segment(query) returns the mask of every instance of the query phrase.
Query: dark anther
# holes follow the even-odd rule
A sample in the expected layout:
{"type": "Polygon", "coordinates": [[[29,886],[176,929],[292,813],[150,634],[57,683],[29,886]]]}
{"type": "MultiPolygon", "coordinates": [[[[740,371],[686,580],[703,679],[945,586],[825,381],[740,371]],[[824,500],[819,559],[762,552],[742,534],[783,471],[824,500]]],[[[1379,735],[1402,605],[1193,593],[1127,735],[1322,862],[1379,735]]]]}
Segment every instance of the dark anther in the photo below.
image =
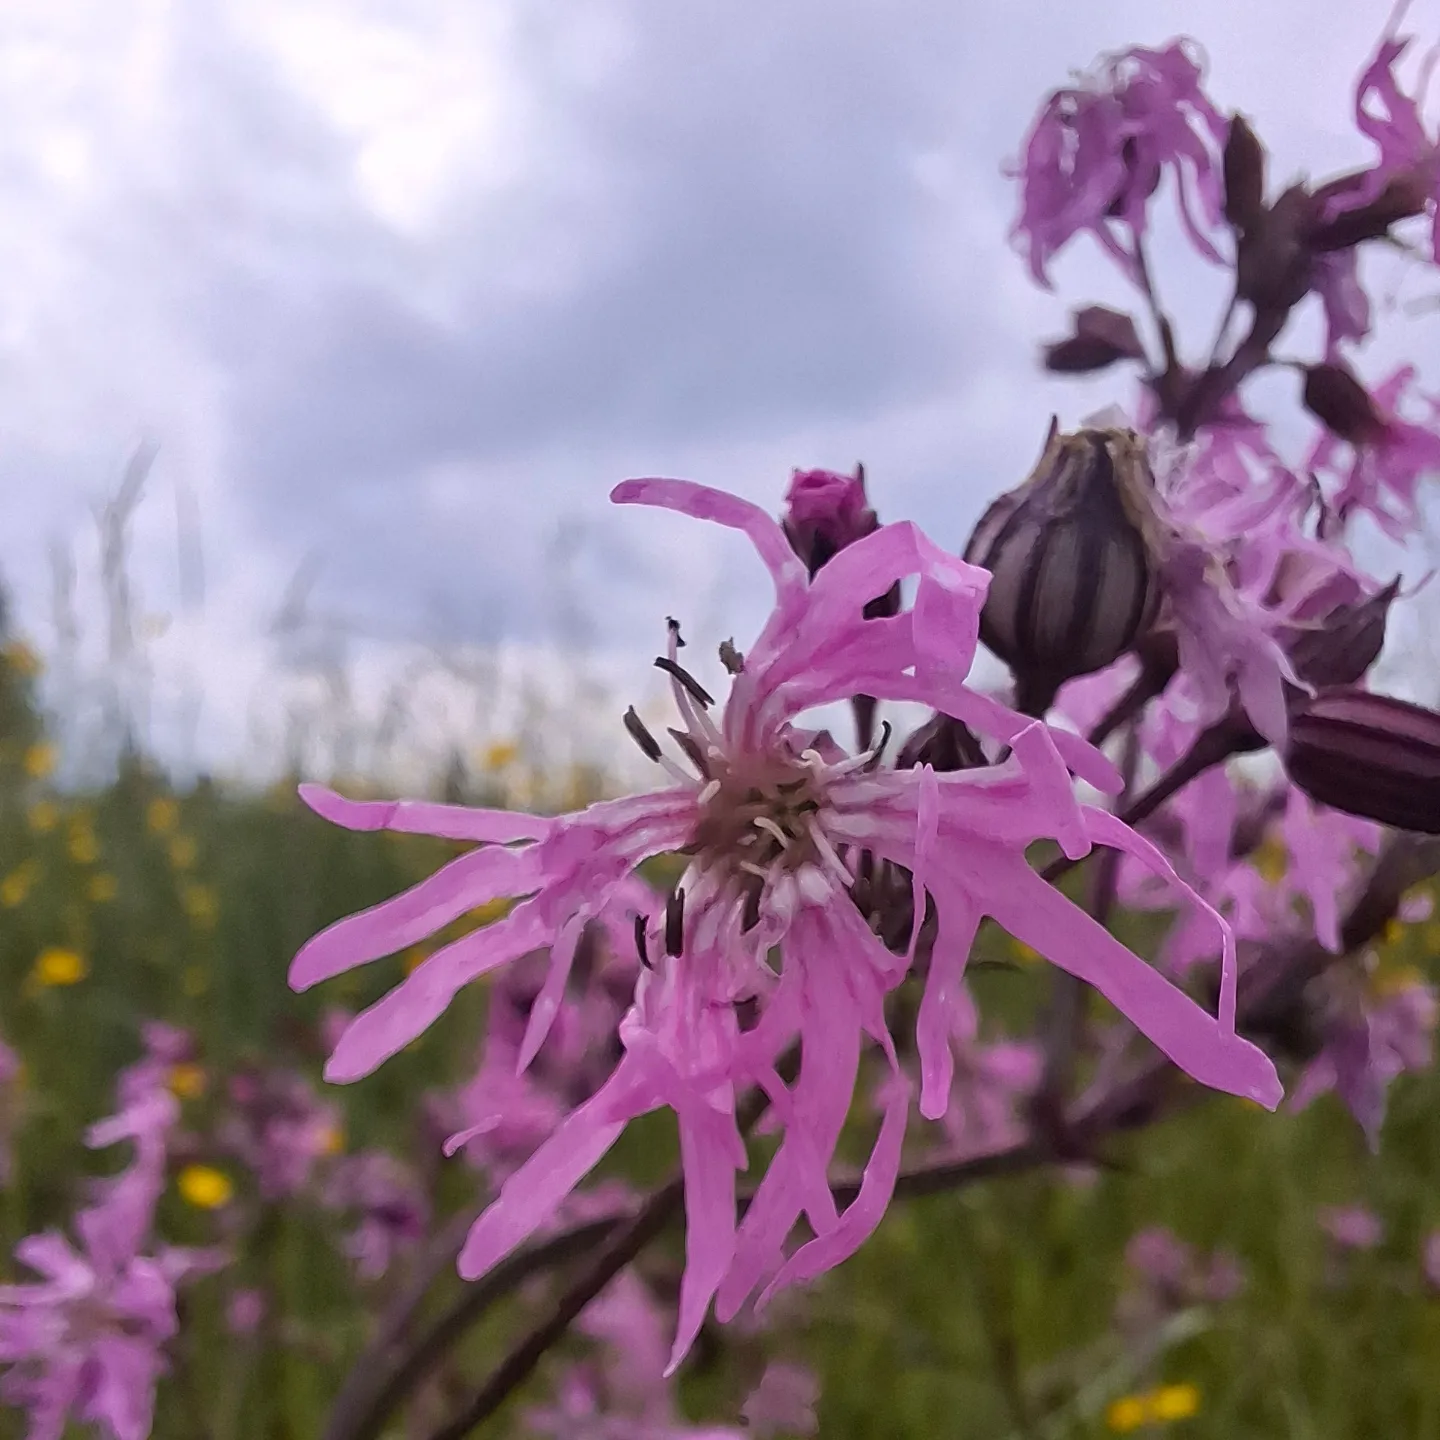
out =
{"type": "Polygon", "coordinates": [[[636,914],[634,922],[634,930],[636,949],[640,963],[647,970],[653,968],[648,953],[647,935],[648,917],[641,914],[636,914]]]}
{"type": "Polygon", "coordinates": [[[669,733],[688,758],[701,777],[707,780],[712,778],[709,766],[704,753],[699,744],[690,733],[667,726],[669,733]]]}
{"type": "Polygon", "coordinates": [[[726,640],[719,645],[719,657],[722,664],[728,673],[733,676],[742,673],[744,666],[744,656],[735,646],[732,640],[726,640]]]}
{"type": "Polygon", "coordinates": [[[874,746],[872,752],[862,769],[867,773],[872,772],[879,767],[884,752],[893,733],[893,729],[890,721],[882,721],[881,735],[878,742],[874,746]]]}
{"type": "Polygon", "coordinates": [[[645,755],[652,761],[659,761],[662,753],[659,745],[632,705],[624,715],[623,722],[628,732],[645,755]]]}
{"type": "Polygon", "coordinates": [[[661,669],[675,678],[698,703],[707,707],[715,703],[713,698],[693,676],[675,662],[665,657],[657,657],[654,663],[656,667],[661,669]]]}
{"type": "Polygon", "coordinates": [[[686,644],[680,633],[680,625],[678,621],[672,617],[667,617],[667,626],[669,631],[674,637],[677,648],[684,648],[686,644]]]}
{"type": "Polygon", "coordinates": [[[682,953],[684,941],[684,903],[685,893],[683,888],[677,888],[667,899],[665,922],[665,942],[666,952],[669,956],[676,957],[682,953]]]}

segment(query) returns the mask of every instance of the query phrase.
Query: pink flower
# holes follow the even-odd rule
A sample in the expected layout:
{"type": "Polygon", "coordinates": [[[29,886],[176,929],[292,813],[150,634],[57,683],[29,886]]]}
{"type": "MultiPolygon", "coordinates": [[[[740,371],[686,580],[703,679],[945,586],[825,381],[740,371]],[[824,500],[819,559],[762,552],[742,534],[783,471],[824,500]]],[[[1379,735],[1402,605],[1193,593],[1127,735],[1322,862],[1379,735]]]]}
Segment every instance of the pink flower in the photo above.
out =
{"type": "MultiPolygon", "coordinates": [[[[1393,69],[1412,43],[1413,37],[1398,37],[1395,29],[1409,3],[1397,5],[1377,52],[1358,78],[1354,102],[1356,127],[1375,144],[1379,152],[1377,168],[1363,200],[1382,189],[1385,180],[1393,176],[1414,173],[1429,191],[1432,214],[1440,181],[1440,148],[1427,132],[1420,108],[1420,97],[1403,93],[1393,69]]],[[[1432,229],[1432,257],[1440,264],[1440,215],[1432,229]]],[[[1434,57],[1424,69],[1428,80],[1434,57]]]]}
{"type": "Polygon", "coordinates": [[[253,1336],[258,1330],[264,1318],[267,1307],[264,1292],[258,1289],[242,1287],[232,1292],[226,1305],[226,1327],[231,1335],[242,1338],[253,1336]]]}
{"type": "Polygon", "coordinates": [[[1293,1090],[1291,1105],[1301,1110],[1319,1095],[1334,1089],[1349,1109],[1374,1150],[1378,1149],[1390,1084],[1403,1073],[1428,1069],[1433,1062],[1434,1034],[1439,1008],[1433,986],[1418,981],[1378,995],[1347,996],[1329,1022],[1323,1050],[1305,1069],[1293,1090]]]}
{"type": "Polygon", "coordinates": [[[819,1386],[813,1374],[806,1367],[780,1362],[768,1364],[757,1387],[747,1399],[742,1409],[742,1416],[749,1434],[762,1440],[776,1434],[807,1436],[817,1434],[818,1422],[815,1409],[819,1396],[819,1386]]]}
{"type": "Polygon", "coordinates": [[[480,843],[412,891],[322,931],[297,954],[289,978],[300,989],[412,944],[475,906],[503,896],[528,895],[505,918],[440,949],[350,1025],[329,1061],[326,1077],[339,1083],[363,1077],[425,1030],[467,983],[539,947],[551,948],[550,968],[527,1022],[518,1062],[528,1066],[557,1019],[582,930],[647,856],[685,850],[691,862],[663,913],[635,918],[644,969],[619,1034],[625,1052],[611,1075],[512,1176],[472,1229],[460,1260],[463,1275],[478,1276],[543,1226],[635,1117],[664,1106],[677,1112],[686,1185],[687,1249],[672,1370],[688,1350],[712,1301],[724,1320],[769,1276],[767,1291],[820,1274],[852,1254],[881,1220],[898,1172],[907,1108],[906,1088],[897,1084],[856,1200],[840,1215],[830,1197],[826,1172],[849,1108],[867,1036],[899,1073],[883,999],[910,971],[916,940],[900,955],[882,945],[849,895],[862,851],[902,867],[935,899],[940,924],[917,1021],[923,1115],[945,1114],[954,1070],[950,1024],[967,956],[981,918],[989,914],[1019,939],[1094,986],[1196,1080],[1274,1106],[1282,1093],[1270,1060],[1234,1033],[1234,938],[1211,912],[1224,947],[1218,1022],[1038,876],[1024,856],[1035,839],[1053,837],[1075,859],[1102,842],[1138,856],[1204,909],[1156,849],[1108,814],[1077,802],[1070,771],[1114,789],[1114,770],[1084,742],[1021,717],[965,687],[988,576],[934,546],[911,524],[888,525],[847,546],[810,580],[779,526],[755,505],[685,481],[636,480],[618,486],[614,500],[663,506],[745,531],[770,571],[776,610],[746,657],[727,651],[733,681],[722,713],[679,661],[678,628],[660,665],[671,673],[686,769],[668,758],[632,713],[628,727],[670,780],[665,789],[554,818],[413,802],[363,804],[308,785],[301,794],[318,813],[349,828],[417,831],[480,843]],[[847,756],[829,737],[797,728],[797,715],[858,693],[935,708],[1012,747],[1005,763],[959,773],[880,769],[876,753],[847,756]],[[734,1113],[738,1087],[757,1082],[770,1097],[785,1136],[737,1227],[735,1174],[748,1163],[734,1113]],[[866,620],[866,601],[910,575],[919,579],[911,610],[866,620]],[[793,1087],[778,1078],[777,1059],[798,1038],[804,1062],[793,1087]],[[784,1243],[803,1213],[816,1236],[785,1259],[784,1243]],[[758,1023],[742,1029],[736,1004],[757,1002],[758,1023]]]}
{"type": "Polygon", "coordinates": [[[345,1238],[343,1248],[355,1262],[361,1279],[377,1280],[387,1272],[396,1255],[412,1247],[424,1236],[430,1209],[414,1180],[392,1156],[382,1151],[368,1151],[347,1157],[338,1164],[326,1184],[324,1199],[329,1208],[354,1215],[355,1227],[345,1238]]]}
{"type": "Polygon", "coordinates": [[[334,1106],[319,1100],[304,1077],[286,1072],[247,1070],[232,1076],[229,1085],[230,1111],[217,1131],[222,1144],[255,1173],[262,1198],[273,1200],[297,1194],[307,1186],[317,1161],[334,1150],[340,1116],[334,1106]]]}
{"type": "Polygon", "coordinates": [[[1012,172],[1022,180],[1021,210],[1010,234],[1028,254],[1030,269],[1037,282],[1051,289],[1045,266],[1076,234],[1091,232],[1137,284],[1141,275],[1135,245],[1146,226],[1146,206],[1167,167],[1175,173],[1181,221],[1194,246],[1216,263],[1222,258],[1204,230],[1221,224],[1223,207],[1219,158],[1229,127],[1201,88],[1201,68],[1191,54],[1194,42],[1177,40],[1158,50],[1136,47],[1111,58],[1096,77],[1083,87],[1058,90],[1047,99],[1026,140],[1022,162],[1012,172]],[[1130,230],[1128,245],[1119,227],[1130,230]]]}
{"type": "Polygon", "coordinates": [[[1383,1238],[1383,1228],[1379,1217],[1367,1208],[1356,1206],[1323,1208],[1318,1215],[1319,1224],[1341,1250],[1368,1250],[1376,1248],[1383,1238]]]}
{"type": "Polygon", "coordinates": [[[1371,392],[1382,429],[1377,439],[1352,445],[1325,431],[1309,455],[1307,468],[1321,474],[1327,482],[1340,481],[1331,501],[1339,517],[1358,511],[1368,514],[1394,539],[1406,539],[1417,518],[1417,491],[1420,480],[1440,468],[1440,434],[1434,428],[1440,409],[1435,399],[1414,390],[1415,366],[1400,366],[1371,392]],[[1400,408],[1408,403],[1423,408],[1423,420],[1404,419],[1400,408]],[[1339,458],[1348,451],[1348,465],[1339,458]]]}
{"type": "Polygon", "coordinates": [[[150,1432],[155,1384],[166,1366],[162,1347],[176,1332],[174,1288],[179,1281],[218,1268],[225,1260],[220,1254],[162,1247],[153,1254],[144,1254],[164,1177],[166,1134],[179,1114],[176,1100],[164,1090],[143,1091],[133,1069],[119,1083],[126,1108],[91,1128],[86,1143],[103,1148],[127,1139],[136,1147],[132,1164],[118,1176],[97,1186],[96,1202],[75,1218],[80,1249],[55,1232],[27,1237],[16,1246],[15,1258],[42,1277],[41,1281],[0,1286],[0,1364],[10,1367],[0,1383],[0,1397],[30,1411],[29,1440],[58,1440],[70,1416],[105,1428],[117,1440],[143,1440],[150,1432]]]}

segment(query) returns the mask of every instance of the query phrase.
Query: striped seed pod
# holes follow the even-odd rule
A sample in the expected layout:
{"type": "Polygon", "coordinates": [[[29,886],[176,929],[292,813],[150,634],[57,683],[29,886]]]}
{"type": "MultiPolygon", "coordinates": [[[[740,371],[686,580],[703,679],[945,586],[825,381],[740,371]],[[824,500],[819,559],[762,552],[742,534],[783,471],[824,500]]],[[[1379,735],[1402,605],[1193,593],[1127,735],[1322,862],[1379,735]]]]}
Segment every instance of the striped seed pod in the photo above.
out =
{"type": "Polygon", "coordinates": [[[1322,692],[1292,710],[1284,765],[1291,781],[1312,799],[1340,810],[1404,830],[1440,835],[1440,713],[1401,700],[1347,687],[1322,692]]]}
{"type": "Polygon", "coordinates": [[[1053,421],[1040,461],[1025,483],[993,503],[978,523],[966,548],[965,559],[992,572],[992,581],[981,617],[980,638],[1013,669],[1020,707],[1038,715],[1048,708],[1057,688],[1067,680],[1105,668],[1132,647],[1152,625],[1161,599],[1155,566],[1160,522],[1153,506],[1154,483],[1142,438],[1122,429],[1086,429],[1062,435],[1053,421]]]}

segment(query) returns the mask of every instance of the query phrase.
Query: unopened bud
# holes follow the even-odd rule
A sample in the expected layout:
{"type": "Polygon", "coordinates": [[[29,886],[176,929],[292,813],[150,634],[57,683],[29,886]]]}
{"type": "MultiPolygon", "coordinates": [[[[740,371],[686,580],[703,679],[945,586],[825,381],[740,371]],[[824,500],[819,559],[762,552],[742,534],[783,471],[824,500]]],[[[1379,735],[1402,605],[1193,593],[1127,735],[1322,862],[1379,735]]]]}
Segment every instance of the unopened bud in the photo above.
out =
{"type": "MultiPolygon", "coordinates": [[[[1321,253],[1352,248],[1361,243],[1388,237],[1393,224],[1425,213],[1434,186],[1420,167],[1392,173],[1376,196],[1366,203],[1342,210],[1316,222],[1311,229],[1308,241],[1314,250],[1321,253]]],[[[1343,197],[1370,179],[1370,171],[1352,172],[1316,190],[1315,199],[1323,212],[1332,209],[1329,202],[1343,197]]]]}
{"type": "Polygon", "coordinates": [[[1015,673],[1018,689],[1045,709],[1060,683],[1109,666],[1149,628],[1160,602],[1153,561],[1153,538],[1158,521],[1153,508],[1153,484],[1143,440],[1128,430],[1085,429],[1063,436],[1054,425],[1038,465],[1024,484],[990,505],[966,546],[965,559],[993,573],[981,619],[980,637],[1015,673]]]}
{"type": "Polygon", "coordinates": [[[989,763],[977,738],[962,722],[937,712],[929,721],[912,733],[901,749],[896,760],[897,770],[928,765],[937,771],[948,772],[985,766],[989,763]]]}
{"type": "Polygon", "coordinates": [[[1305,407],[1338,437],[1355,445],[1374,443],[1386,434],[1385,421],[1369,392],[1347,368],[1337,363],[1326,362],[1306,367],[1303,400],[1305,407]]]}
{"type": "Polygon", "coordinates": [[[848,476],[824,470],[794,471],[786,497],[786,506],[782,526],[792,547],[813,577],[823,565],[842,549],[876,530],[878,526],[877,516],[869,506],[865,490],[863,466],[857,465],[855,475],[848,476]]]}
{"type": "Polygon", "coordinates": [[[1074,314],[1072,335],[1047,345],[1044,350],[1045,369],[1058,373],[1085,373],[1102,369],[1122,359],[1145,360],[1145,351],[1131,315],[1103,306],[1089,306],[1074,314]]]}
{"type": "Polygon", "coordinates": [[[1252,228],[1262,214],[1264,202],[1265,170],[1265,149],[1243,116],[1237,114],[1232,117],[1223,154],[1224,213],[1227,222],[1239,232],[1252,228]]]}
{"type": "Polygon", "coordinates": [[[1308,236],[1314,220],[1315,208],[1312,196],[1302,184],[1290,187],[1268,209],[1263,207],[1240,236],[1236,260],[1236,296],[1253,304],[1257,312],[1282,319],[1309,293],[1314,273],[1314,262],[1308,236]]]}
{"type": "Polygon", "coordinates": [[[1334,607],[1324,619],[1310,628],[1300,630],[1297,636],[1286,648],[1295,676],[1308,685],[1318,688],[1353,685],[1361,679],[1378,658],[1384,645],[1390,607],[1399,592],[1399,577],[1373,596],[1334,607]]]}
{"type": "Polygon", "coordinates": [[[1284,764],[1292,782],[1312,799],[1342,811],[1405,830],[1440,835],[1440,714],[1416,704],[1351,688],[1328,690],[1298,705],[1291,714],[1284,764]]]}

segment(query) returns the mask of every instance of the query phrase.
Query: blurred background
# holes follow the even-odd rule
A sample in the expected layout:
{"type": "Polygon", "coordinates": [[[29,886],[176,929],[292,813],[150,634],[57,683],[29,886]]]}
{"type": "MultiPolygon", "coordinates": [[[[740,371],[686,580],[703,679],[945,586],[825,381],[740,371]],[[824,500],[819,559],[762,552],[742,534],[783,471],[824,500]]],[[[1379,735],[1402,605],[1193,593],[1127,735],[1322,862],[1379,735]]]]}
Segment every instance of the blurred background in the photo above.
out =
{"type": "MultiPolygon", "coordinates": [[[[1104,50],[1193,32],[1207,50],[1216,100],[1251,117],[1282,178],[1355,162],[1351,87],[1391,8],[1368,0],[1325,15],[1299,3],[1033,3],[735,7],[446,0],[10,0],[0,17],[0,470],[0,1032],[25,1058],[20,1078],[0,1084],[0,1138],[13,1131],[16,1161],[0,1196],[0,1242],[64,1220],[94,1159],[82,1143],[151,1018],[190,1034],[187,1127],[207,1136],[236,1103],[232,1079],[273,1068],[300,1078],[326,1129],[312,1159],[379,1149],[398,1155],[434,1216],[474,1201],[474,1173],[443,1165],[416,1098],[472,1071],[483,996],[373,1080],[340,1094],[318,1086],[328,1007],[359,1008],[416,956],[297,1001],[283,984],[290,955],[315,928],[420,879],[449,850],[420,840],[332,834],[293,799],[299,777],[548,810],[622,788],[634,764],[617,717],[661,695],[650,662],[671,613],[703,644],[754,633],[767,591],[744,546],[673,516],[610,512],[608,488],[631,474],[682,474],[777,506],[791,467],[865,468],[881,519],[910,518],[957,550],[986,502],[1030,469],[1052,411],[1066,424],[1128,395],[1107,381],[1042,376],[1035,346],[1063,329],[1068,304],[1124,297],[1097,254],[1076,244],[1055,267],[1057,295],[1037,291],[1006,240],[1016,198],[1005,173],[1042,96],[1104,50]]],[[[1114,1168],[1019,1179],[896,1207],[877,1239],[779,1327],[820,1380],[823,1436],[1180,1435],[1440,1435],[1440,1268],[1422,1263],[1440,1214],[1440,1086],[1425,1074],[1400,1081],[1378,1159],[1332,1097],[1275,1121],[1228,1100],[1118,1148],[1114,1168]]],[[[157,1435],[312,1436],[378,1301],[321,1220],[297,1203],[247,1235],[243,1275],[194,1294],[192,1392],[163,1389],[157,1435]],[[225,1366],[235,1290],[264,1292],[288,1325],[225,1366]]],[[[265,1205],[249,1171],[202,1148],[178,1159],[162,1228],[190,1244],[225,1242],[233,1204],[265,1205]],[[180,1187],[187,1165],[218,1173],[232,1192],[180,1187]]],[[[1390,312],[1363,362],[1440,374],[1440,333],[1426,281],[1396,259],[1373,290],[1390,312]]],[[[1387,688],[1433,696],[1434,664],[1423,601],[1395,610],[1387,688]]],[[[1161,280],[1179,320],[1208,335],[1220,280],[1188,260],[1161,280]]],[[[681,1389],[688,1414],[735,1415],[724,1334],[681,1389]]],[[[1440,927],[1417,922],[1382,946],[1385,973],[1436,972],[1440,927]]],[[[1024,956],[980,983],[981,1010],[1003,1022],[1028,1013],[1024,956]]],[[[615,1162],[633,1180],[664,1174],[672,1141],[657,1130],[615,1162]]],[[[1412,580],[1434,563],[1422,545],[1393,561],[1412,580]]],[[[1416,5],[1410,28],[1440,35],[1440,5],[1416,5]]]]}

